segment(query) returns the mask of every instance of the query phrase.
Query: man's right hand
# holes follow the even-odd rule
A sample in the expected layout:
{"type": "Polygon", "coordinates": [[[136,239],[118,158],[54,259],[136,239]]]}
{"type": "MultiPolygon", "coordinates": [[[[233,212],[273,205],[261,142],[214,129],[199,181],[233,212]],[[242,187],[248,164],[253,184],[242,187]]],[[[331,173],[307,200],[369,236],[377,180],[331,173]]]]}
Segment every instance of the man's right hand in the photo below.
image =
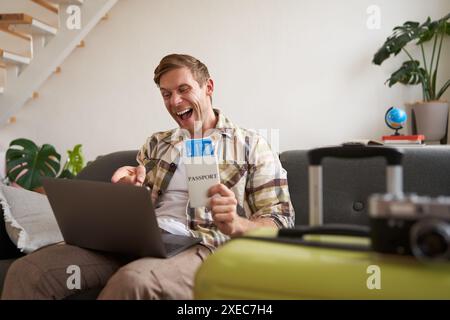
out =
{"type": "Polygon", "coordinates": [[[131,184],[137,186],[142,186],[144,182],[146,175],[145,167],[142,165],[136,166],[138,167],[126,166],[122,167],[116,170],[111,179],[112,183],[116,183],[131,184]]]}

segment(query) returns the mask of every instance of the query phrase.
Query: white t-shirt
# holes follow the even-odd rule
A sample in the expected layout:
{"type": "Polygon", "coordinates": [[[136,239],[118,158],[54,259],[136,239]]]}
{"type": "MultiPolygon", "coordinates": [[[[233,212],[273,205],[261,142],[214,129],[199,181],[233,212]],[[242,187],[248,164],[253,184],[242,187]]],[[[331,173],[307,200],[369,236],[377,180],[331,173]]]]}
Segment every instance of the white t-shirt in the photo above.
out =
{"type": "Polygon", "coordinates": [[[166,191],[160,196],[156,205],[155,211],[157,218],[159,227],[164,230],[172,234],[183,235],[189,236],[190,234],[187,225],[187,206],[189,198],[185,166],[181,157],[178,165],[170,181],[166,191]]]}

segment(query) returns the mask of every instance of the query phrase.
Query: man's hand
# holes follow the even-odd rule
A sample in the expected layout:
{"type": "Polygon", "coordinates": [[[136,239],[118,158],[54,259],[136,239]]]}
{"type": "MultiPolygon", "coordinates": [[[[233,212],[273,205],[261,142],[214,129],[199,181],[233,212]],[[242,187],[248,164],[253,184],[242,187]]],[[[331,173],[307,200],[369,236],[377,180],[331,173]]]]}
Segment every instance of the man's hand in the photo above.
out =
{"type": "Polygon", "coordinates": [[[116,183],[131,184],[137,186],[142,186],[146,176],[145,166],[140,165],[136,167],[129,166],[125,166],[118,169],[113,175],[111,179],[112,183],[116,183]]]}
{"type": "Polygon", "coordinates": [[[223,184],[218,184],[211,187],[208,191],[208,196],[211,197],[210,201],[210,205],[212,213],[213,220],[221,232],[227,235],[234,235],[241,234],[243,231],[239,223],[241,218],[238,216],[236,211],[237,201],[233,192],[227,187],[223,184]]]}
{"type": "Polygon", "coordinates": [[[261,227],[269,227],[276,228],[277,226],[271,218],[261,218],[250,221],[252,220],[238,216],[236,209],[237,205],[237,201],[233,192],[223,184],[218,184],[211,187],[208,192],[208,196],[211,197],[210,204],[213,220],[221,232],[232,237],[241,235],[247,231],[261,227]]]}

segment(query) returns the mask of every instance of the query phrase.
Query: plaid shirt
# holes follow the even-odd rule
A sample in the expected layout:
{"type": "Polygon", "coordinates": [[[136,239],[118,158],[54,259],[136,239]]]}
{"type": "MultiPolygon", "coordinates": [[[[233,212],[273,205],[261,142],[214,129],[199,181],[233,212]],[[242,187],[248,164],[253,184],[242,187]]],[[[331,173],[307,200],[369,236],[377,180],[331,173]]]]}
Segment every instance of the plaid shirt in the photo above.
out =
{"type": "MultiPolygon", "coordinates": [[[[233,191],[238,202],[236,211],[239,216],[254,220],[260,218],[271,218],[278,227],[292,227],[294,223],[294,211],[290,200],[286,172],[282,167],[278,157],[263,138],[255,132],[240,128],[232,124],[218,109],[214,109],[215,114],[219,117],[215,128],[203,135],[212,138],[215,154],[219,162],[220,181],[233,191]]],[[[181,141],[191,138],[186,130],[178,128],[168,131],[155,133],[147,140],[138,153],[137,158],[138,163],[145,166],[147,174],[144,182],[151,190],[151,198],[153,205],[157,203],[159,197],[165,192],[182,156],[179,146],[181,141]]],[[[202,238],[202,242],[206,245],[214,248],[227,241],[229,237],[218,230],[213,221],[210,209],[205,207],[197,208],[188,207],[186,214],[188,225],[193,236],[202,238]]]]}

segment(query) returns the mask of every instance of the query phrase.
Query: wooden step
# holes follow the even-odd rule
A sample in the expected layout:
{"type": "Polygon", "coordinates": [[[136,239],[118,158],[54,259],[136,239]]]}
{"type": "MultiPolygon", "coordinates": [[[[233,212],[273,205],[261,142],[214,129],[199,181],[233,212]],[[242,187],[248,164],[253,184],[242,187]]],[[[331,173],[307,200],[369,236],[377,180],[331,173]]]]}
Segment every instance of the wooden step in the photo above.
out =
{"type": "Polygon", "coordinates": [[[48,2],[52,4],[67,4],[82,5],[84,1],[85,0],[45,0],[48,2]]]}
{"type": "Polygon", "coordinates": [[[15,31],[9,29],[9,25],[8,27],[1,27],[0,25],[0,31],[4,32],[9,34],[27,41],[31,41],[31,37],[29,35],[15,31]]]}
{"type": "Polygon", "coordinates": [[[37,4],[54,13],[58,14],[58,9],[54,4],[47,2],[49,1],[43,0],[33,0],[31,1],[37,4]]]}
{"type": "Polygon", "coordinates": [[[9,14],[0,14],[0,26],[5,27],[11,26],[9,29],[14,31],[23,32],[31,34],[52,35],[56,35],[57,31],[57,28],[50,25],[23,13],[11,13],[9,14]]]}
{"type": "Polygon", "coordinates": [[[8,51],[1,49],[0,50],[0,61],[4,64],[26,65],[30,64],[31,58],[8,51]]]}

